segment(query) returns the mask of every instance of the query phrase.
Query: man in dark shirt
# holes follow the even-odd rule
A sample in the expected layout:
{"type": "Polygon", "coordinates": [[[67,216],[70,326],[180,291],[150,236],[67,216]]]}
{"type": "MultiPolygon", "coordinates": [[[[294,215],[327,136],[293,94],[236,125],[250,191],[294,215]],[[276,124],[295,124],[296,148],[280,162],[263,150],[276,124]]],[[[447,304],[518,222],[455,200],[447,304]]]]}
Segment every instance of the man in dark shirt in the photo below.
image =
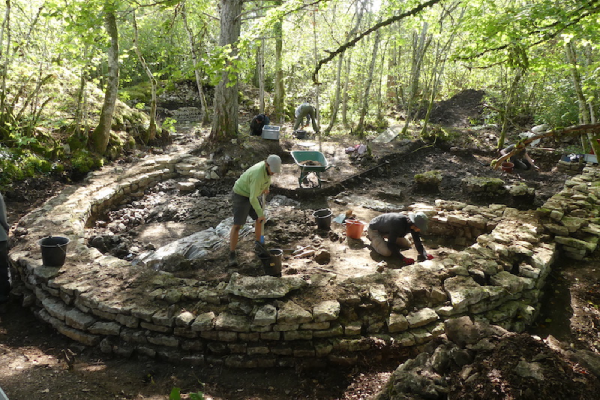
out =
{"type": "Polygon", "coordinates": [[[403,256],[400,251],[400,248],[410,248],[410,242],[404,237],[409,233],[411,234],[416,248],[419,254],[418,261],[430,260],[434,257],[427,254],[421,242],[420,235],[421,232],[425,233],[427,229],[428,219],[426,215],[422,212],[408,214],[396,213],[389,213],[383,214],[371,220],[368,227],[367,234],[371,241],[371,245],[376,252],[383,256],[388,257],[393,255],[397,255],[407,264],[413,264],[415,260],[403,256]]]}
{"type": "Polygon", "coordinates": [[[252,119],[250,123],[250,134],[253,136],[261,136],[263,127],[270,124],[270,119],[264,114],[259,114],[252,119]]]}

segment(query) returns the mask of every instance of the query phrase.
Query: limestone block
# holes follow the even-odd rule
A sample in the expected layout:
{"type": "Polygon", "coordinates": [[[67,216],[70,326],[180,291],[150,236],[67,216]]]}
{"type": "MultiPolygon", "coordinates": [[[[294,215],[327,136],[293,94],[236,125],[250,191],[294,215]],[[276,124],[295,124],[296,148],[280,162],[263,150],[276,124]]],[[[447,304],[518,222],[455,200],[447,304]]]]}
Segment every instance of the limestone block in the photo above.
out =
{"type": "Polygon", "coordinates": [[[192,330],[196,332],[202,332],[209,331],[214,329],[215,320],[215,316],[214,312],[209,312],[198,315],[194,321],[191,326],[192,330]]]}
{"type": "Polygon", "coordinates": [[[91,316],[76,309],[70,309],[65,315],[65,321],[66,325],[70,326],[76,329],[85,330],[96,322],[96,319],[91,316]]]}
{"type": "Polygon", "coordinates": [[[298,324],[305,323],[313,321],[313,317],[311,313],[303,308],[292,301],[288,301],[280,307],[278,312],[277,319],[278,324],[298,324]]]}
{"type": "Polygon", "coordinates": [[[277,324],[273,325],[273,331],[278,332],[284,332],[298,330],[300,325],[301,324],[277,324]]]}
{"type": "Polygon", "coordinates": [[[283,332],[283,339],[287,341],[298,340],[311,340],[313,337],[313,332],[311,331],[286,331],[288,332],[283,332]]]}
{"type": "Polygon", "coordinates": [[[332,323],[328,322],[314,322],[312,323],[305,323],[300,325],[300,329],[305,330],[322,330],[329,329],[332,323]]]}
{"type": "Polygon", "coordinates": [[[424,308],[413,313],[409,313],[406,319],[410,327],[411,328],[415,328],[423,326],[438,320],[440,318],[437,314],[433,309],[429,308],[424,308]]]}
{"type": "Polygon", "coordinates": [[[291,291],[300,289],[305,287],[309,284],[300,277],[281,278],[269,276],[252,277],[244,276],[234,273],[231,278],[225,289],[227,293],[252,299],[281,298],[285,296],[291,291]]]}
{"type": "Polygon", "coordinates": [[[277,341],[280,340],[281,336],[281,333],[279,332],[261,332],[260,335],[261,340],[273,341],[277,341]]]}
{"type": "Polygon", "coordinates": [[[227,330],[237,332],[250,332],[250,322],[246,316],[236,315],[226,312],[223,313],[219,314],[215,321],[215,329],[221,331],[227,330]]]}
{"type": "Polygon", "coordinates": [[[404,315],[400,314],[392,313],[389,317],[387,323],[389,332],[394,333],[406,331],[409,327],[409,323],[407,319],[404,315]]]}
{"type": "Polygon", "coordinates": [[[383,305],[387,304],[388,297],[387,296],[387,291],[384,284],[374,284],[368,286],[369,297],[375,304],[383,305]]]}
{"type": "Polygon", "coordinates": [[[570,234],[577,231],[585,225],[587,224],[587,220],[583,218],[581,218],[565,216],[566,217],[563,217],[561,221],[565,227],[569,230],[570,234]]]}
{"type": "Polygon", "coordinates": [[[362,325],[359,321],[355,321],[345,325],[344,330],[344,334],[347,336],[352,336],[361,334],[362,325]]]}
{"type": "Polygon", "coordinates": [[[243,342],[256,342],[260,340],[260,333],[258,332],[252,332],[248,333],[240,332],[238,335],[239,340],[243,342]]]}
{"type": "Polygon", "coordinates": [[[339,316],[341,307],[339,302],[335,300],[328,300],[320,303],[314,306],[313,311],[313,317],[316,322],[329,321],[336,320],[339,316]]]}
{"type": "Polygon", "coordinates": [[[489,297],[489,293],[482,288],[482,286],[477,283],[470,277],[457,276],[455,277],[449,278],[444,281],[444,288],[449,297],[452,304],[455,309],[463,309],[471,304],[475,304],[484,299],[489,297]]]}
{"type": "Polygon", "coordinates": [[[89,332],[93,334],[100,335],[109,335],[118,336],[120,333],[121,325],[115,322],[104,322],[98,321],[89,327],[89,332]]]}
{"type": "Polygon", "coordinates": [[[499,286],[505,289],[510,293],[514,294],[523,292],[524,287],[524,283],[519,277],[512,274],[506,271],[502,271],[495,275],[490,278],[491,284],[495,286],[499,286]]]}
{"type": "Polygon", "coordinates": [[[143,321],[140,323],[140,327],[151,331],[156,332],[166,333],[171,331],[171,328],[166,326],[158,325],[143,321]]]}
{"type": "Polygon", "coordinates": [[[174,337],[165,335],[149,335],[147,339],[148,339],[148,342],[157,345],[161,346],[174,347],[178,347],[180,342],[179,341],[179,340],[174,337]]]}
{"type": "Polygon", "coordinates": [[[570,233],[569,232],[568,228],[562,225],[554,224],[544,224],[544,226],[547,230],[556,235],[562,236],[566,236],[570,233]]]}
{"type": "Polygon", "coordinates": [[[266,304],[258,309],[254,317],[253,324],[260,326],[265,326],[275,324],[277,319],[277,310],[274,306],[270,304],[266,304]]]}
{"type": "Polygon", "coordinates": [[[569,237],[558,236],[554,238],[556,242],[575,249],[582,250],[586,251],[587,253],[591,253],[595,250],[597,246],[597,242],[589,242],[582,240],[569,237]]]}
{"type": "Polygon", "coordinates": [[[556,221],[561,221],[564,215],[565,214],[561,211],[563,210],[553,210],[550,214],[550,218],[556,221]]]}
{"type": "Polygon", "coordinates": [[[42,305],[47,312],[53,317],[63,321],[65,320],[65,317],[69,310],[62,302],[55,299],[51,297],[47,297],[41,301],[42,305]]]}
{"type": "Polygon", "coordinates": [[[175,317],[175,322],[176,326],[181,327],[186,327],[190,326],[193,321],[195,320],[195,315],[188,311],[184,311],[175,317]]]}

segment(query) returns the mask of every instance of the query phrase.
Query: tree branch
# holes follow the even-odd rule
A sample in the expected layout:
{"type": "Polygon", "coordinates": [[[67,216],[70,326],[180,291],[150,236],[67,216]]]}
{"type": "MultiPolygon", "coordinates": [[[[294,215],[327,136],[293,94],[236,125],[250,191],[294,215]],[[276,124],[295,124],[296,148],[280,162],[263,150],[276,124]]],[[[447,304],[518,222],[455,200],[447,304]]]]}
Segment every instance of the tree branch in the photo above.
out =
{"type": "Polygon", "coordinates": [[[424,9],[432,6],[444,0],[430,0],[417,6],[409,11],[403,13],[392,17],[376,24],[351,40],[340,46],[339,48],[332,52],[328,52],[329,54],[326,58],[319,60],[312,77],[314,83],[319,85],[318,78],[318,73],[322,66],[333,60],[336,56],[343,53],[351,47],[352,47],[365,37],[379,29],[410,16],[416,15],[424,9]]]}

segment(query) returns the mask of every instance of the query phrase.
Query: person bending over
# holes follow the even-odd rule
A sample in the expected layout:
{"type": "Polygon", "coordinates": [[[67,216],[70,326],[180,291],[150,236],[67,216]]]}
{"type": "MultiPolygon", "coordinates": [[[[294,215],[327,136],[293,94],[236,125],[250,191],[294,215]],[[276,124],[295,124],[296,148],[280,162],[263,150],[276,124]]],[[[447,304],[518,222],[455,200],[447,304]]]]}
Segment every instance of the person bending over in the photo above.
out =
{"type": "Polygon", "coordinates": [[[255,250],[259,253],[264,252],[264,248],[260,240],[262,233],[262,223],[265,219],[263,207],[260,203],[259,198],[262,194],[268,194],[272,176],[281,171],[281,160],[279,156],[275,155],[269,155],[266,160],[258,163],[246,170],[236,181],[233,187],[232,199],[234,219],[230,234],[230,243],[229,266],[234,266],[238,265],[236,254],[235,252],[239,238],[239,231],[246,221],[248,216],[255,220],[255,250]]]}
{"type": "MultiPolygon", "coordinates": [[[[528,170],[532,168],[537,170],[540,168],[534,164],[534,161],[528,154],[525,147],[522,147],[515,152],[509,159],[510,163],[511,161],[517,169],[528,170]]],[[[505,148],[500,151],[502,156],[504,156],[508,154],[515,149],[515,145],[513,144],[505,148]]]]}
{"type": "Polygon", "coordinates": [[[415,247],[418,253],[418,261],[430,260],[434,257],[427,254],[421,241],[420,236],[421,233],[426,233],[428,224],[428,217],[422,212],[408,214],[398,213],[388,213],[377,216],[370,221],[367,231],[367,235],[371,241],[371,245],[376,252],[381,255],[387,257],[396,255],[407,264],[414,264],[414,259],[405,257],[401,254],[400,249],[406,249],[411,247],[409,241],[404,237],[410,233],[412,236],[415,247]]]}

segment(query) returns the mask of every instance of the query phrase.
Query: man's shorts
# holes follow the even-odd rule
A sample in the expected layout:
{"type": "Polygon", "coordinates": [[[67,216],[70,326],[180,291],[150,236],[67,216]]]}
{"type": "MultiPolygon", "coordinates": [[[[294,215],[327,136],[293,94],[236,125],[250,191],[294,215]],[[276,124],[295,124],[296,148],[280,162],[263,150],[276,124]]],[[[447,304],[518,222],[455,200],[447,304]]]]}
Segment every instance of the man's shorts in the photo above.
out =
{"type": "Polygon", "coordinates": [[[234,220],[233,224],[241,226],[245,224],[248,216],[255,220],[259,217],[256,212],[252,206],[248,197],[240,195],[232,191],[232,198],[231,196],[232,204],[233,208],[234,220]]]}

